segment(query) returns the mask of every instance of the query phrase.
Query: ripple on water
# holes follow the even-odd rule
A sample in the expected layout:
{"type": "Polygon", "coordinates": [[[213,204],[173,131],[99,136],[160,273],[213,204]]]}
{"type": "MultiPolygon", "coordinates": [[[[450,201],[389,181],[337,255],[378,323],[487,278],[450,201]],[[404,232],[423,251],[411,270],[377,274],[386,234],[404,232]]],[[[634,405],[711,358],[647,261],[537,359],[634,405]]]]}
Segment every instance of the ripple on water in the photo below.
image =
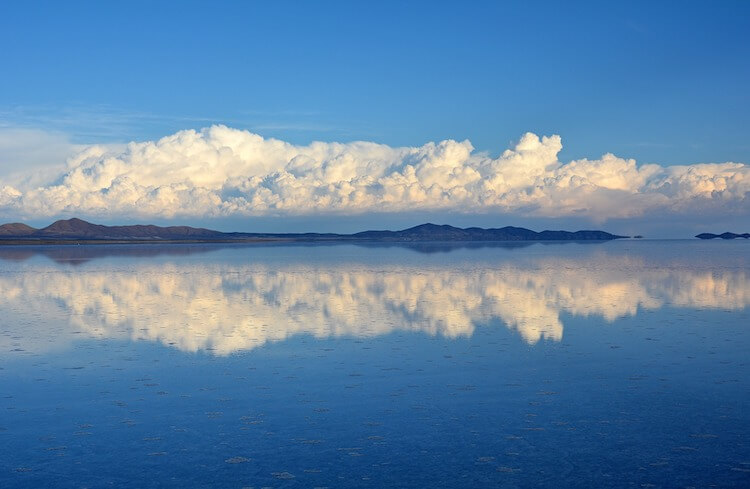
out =
{"type": "Polygon", "coordinates": [[[232,464],[236,464],[245,463],[250,461],[250,459],[245,457],[239,456],[234,456],[236,457],[232,457],[225,460],[225,463],[232,464]]]}

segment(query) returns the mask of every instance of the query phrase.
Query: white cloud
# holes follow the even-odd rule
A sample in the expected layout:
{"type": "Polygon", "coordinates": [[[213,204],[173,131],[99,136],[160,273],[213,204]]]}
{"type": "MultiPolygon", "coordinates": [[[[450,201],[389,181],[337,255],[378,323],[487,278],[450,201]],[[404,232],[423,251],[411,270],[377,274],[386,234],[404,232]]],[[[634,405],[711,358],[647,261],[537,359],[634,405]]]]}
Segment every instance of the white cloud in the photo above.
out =
{"type": "Polygon", "coordinates": [[[683,166],[637,165],[635,161],[607,154],[596,160],[581,159],[564,163],[557,160],[562,144],[560,136],[541,137],[528,133],[496,159],[474,150],[470,142],[448,140],[416,147],[394,147],[368,142],[336,143],[315,142],[304,147],[222,126],[213,126],[200,131],[185,130],[161,139],[115,147],[90,145],[69,159],[64,171],[50,175],[44,184],[0,177],[0,214],[40,217],[64,214],[105,217],[132,216],[147,218],[329,214],[444,210],[455,212],[513,212],[533,216],[576,216],[601,221],[611,218],[633,217],[655,212],[664,213],[728,212],[742,215],[750,211],[750,166],[739,163],[706,164],[683,166]]]}

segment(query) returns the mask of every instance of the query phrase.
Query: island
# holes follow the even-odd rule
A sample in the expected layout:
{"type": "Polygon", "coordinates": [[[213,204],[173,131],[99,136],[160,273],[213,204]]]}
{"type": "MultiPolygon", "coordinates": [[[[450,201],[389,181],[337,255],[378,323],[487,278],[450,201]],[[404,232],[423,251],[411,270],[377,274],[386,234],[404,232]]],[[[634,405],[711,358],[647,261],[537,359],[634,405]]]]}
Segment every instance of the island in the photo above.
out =
{"type": "Polygon", "coordinates": [[[696,235],[695,237],[700,239],[707,240],[714,239],[718,238],[727,240],[732,239],[742,238],[746,239],[750,239],[750,233],[746,233],[740,234],[730,232],[726,232],[721,234],[703,233],[696,235]]]}
{"type": "Polygon", "coordinates": [[[398,231],[378,230],[365,231],[352,234],[320,233],[262,233],[224,232],[186,226],[127,225],[121,226],[109,226],[90,223],[77,218],[59,220],[46,227],[39,229],[20,223],[0,224],[0,244],[140,243],[171,242],[233,242],[288,241],[308,242],[313,241],[407,242],[468,241],[604,241],[628,237],[597,230],[584,230],[573,232],[557,230],[537,232],[524,228],[510,226],[486,229],[477,227],[462,228],[428,223],[398,231]]]}

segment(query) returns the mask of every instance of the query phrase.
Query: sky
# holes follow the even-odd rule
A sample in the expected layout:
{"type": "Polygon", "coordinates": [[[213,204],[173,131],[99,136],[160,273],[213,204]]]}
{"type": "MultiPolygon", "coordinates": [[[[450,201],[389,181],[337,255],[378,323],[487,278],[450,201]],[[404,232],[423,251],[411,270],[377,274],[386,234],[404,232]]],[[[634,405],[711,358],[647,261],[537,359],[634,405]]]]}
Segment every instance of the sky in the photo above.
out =
{"type": "Polygon", "coordinates": [[[106,224],[143,222],[196,225],[236,231],[348,231],[405,227],[427,221],[464,226],[524,225],[536,230],[596,228],[655,237],[688,237],[698,232],[750,231],[750,55],[749,2],[240,2],[31,2],[0,3],[0,221],[45,225],[58,218],[79,217],[106,224]]]}

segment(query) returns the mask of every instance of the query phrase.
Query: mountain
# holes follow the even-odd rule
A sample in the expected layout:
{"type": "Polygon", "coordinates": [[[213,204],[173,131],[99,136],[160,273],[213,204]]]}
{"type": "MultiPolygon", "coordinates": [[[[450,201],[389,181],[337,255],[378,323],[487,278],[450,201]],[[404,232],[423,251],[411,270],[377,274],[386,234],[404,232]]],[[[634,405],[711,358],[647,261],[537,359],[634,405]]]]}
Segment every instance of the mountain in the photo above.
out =
{"type": "Polygon", "coordinates": [[[37,230],[25,224],[19,223],[7,223],[9,224],[0,225],[0,236],[25,236],[33,233],[37,230]]]}
{"type": "Polygon", "coordinates": [[[429,223],[398,231],[368,231],[352,234],[352,238],[363,239],[419,241],[425,240],[438,241],[531,241],[554,240],[610,240],[624,237],[601,231],[579,231],[575,232],[561,231],[548,231],[536,232],[525,228],[506,226],[508,227],[487,229],[472,227],[463,229],[447,225],[439,225],[429,223]]]}
{"type": "Polygon", "coordinates": [[[21,223],[13,223],[0,225],[0,238],[67,239],[124,240],[138,240],[157,239],[178,240],[222,237],[226,234],[206,229],[181,226],[161,227],[152,225],[108,226],[93,224],[76,218],[66,220],[59,220],[44,228],[37,229],[21,223]]]}
{"type": "Polygon", "coordinates": [[[738,234],[730,232],[726,232],[718,235],[710,233],[703,233],[696,235],[697,238],[706,240],[707,239],[712,239],[719,238],[727,240],[730,239],[742,238],[746,239],[750,239],[750,233],[738,234]]]}
{"type": "Polygon", "coordinates": [[[67,220],[60,220],[45,228],[39,230],[33,234],[43,237],[54,237],[59,238],[64,237],[98,239],[179,239],[212,238],[219,237],[225,233],[201,228],[194,228],[186,226],[179,226],[161,227],[153,225],[107,226],[89,223],[80,219],[74,218],[67,220]]]}
{"type": "Polygon", "coordinates": [[[7,224],[0,226],[0,240],[63,241],[249,241],[272,240],[301,241],[401,241],[409,242],[418,241],[489,241],[610,240],[624,237],[601,231],[586,230],[574,232],[562,231],[547,231],[537,232],[517,227],[509,227],[485,229],[476,227],[464,228],[429,223],[398,231],[366,231],[349,235],[326,233],[226,233],[207,229],[184,226],[163,227],[152,225],[108,226],[90,223],[76,218],[65,220],[59,220],[44,228],[36,229],[20,223],[7,224]]]}

